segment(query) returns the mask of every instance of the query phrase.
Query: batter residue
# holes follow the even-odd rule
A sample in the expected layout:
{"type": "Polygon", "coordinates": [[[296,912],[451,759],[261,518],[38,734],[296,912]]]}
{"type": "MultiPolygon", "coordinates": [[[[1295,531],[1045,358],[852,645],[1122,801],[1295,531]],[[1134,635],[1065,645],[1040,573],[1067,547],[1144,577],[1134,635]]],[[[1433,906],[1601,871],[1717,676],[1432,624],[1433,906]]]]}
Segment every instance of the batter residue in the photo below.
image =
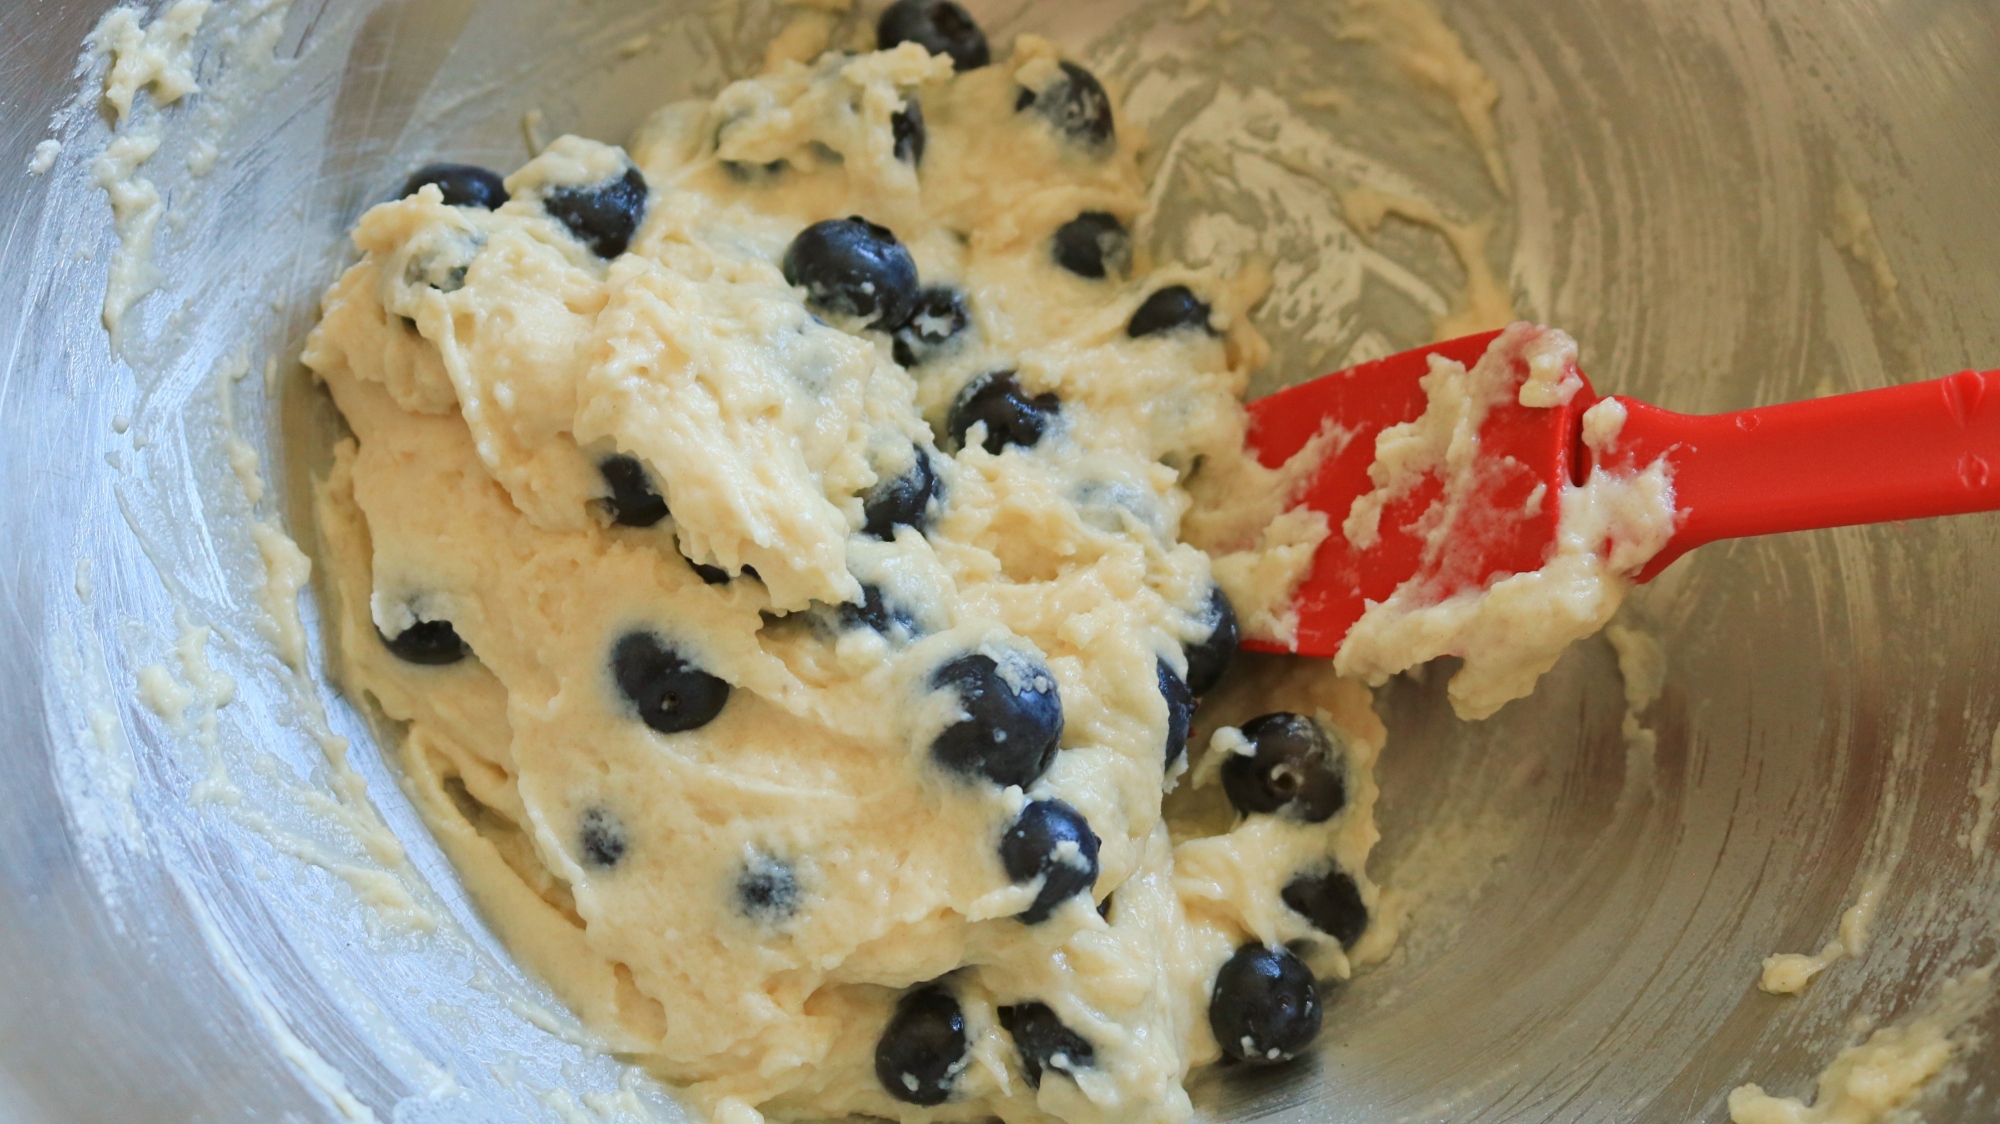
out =
{"type": "MultiPolygon", "coordinates": [[[[1605,627],[1633,585],[1633,576],[1665,546],[1676,526],[1670,468],[1663,457],[1638,471],[1593,467],[1583,485],[1561,484],[1556,545],[1541,569],[1466,588],[1438,588],[1438,572],[1449,570],[1449,546],[1461,533],[1461,524],[1481,512],[1473,501],[1487,490],[1495,458],[1480,456],[1479,430],[1491,408],[1512,398],[1526,408],[1549,408],[1568,403],[1582,387],[1575,342],[1561,331],[1518,323],[1505,330],[1471,368],[1435,354],[1421,383],[1428,399],[1419,419],[1380,431],[1370,477],[1376,488],[1355,501],[1341,528],[1354,547],[1365,550],[1376,544],[1383,508],[1431,475],[1445,482],[1442,493],[1419,518],[1427,540],[1422,569],[1381,603],[1372,602],[1342,643],[1334,664],[1340,672],[1376,683],[1442,655],[1462,656],[1466,662],[1450,682],[1449,698],[1461,718],[1485,718],[1513,699],[1525,697],[1571,644],[1605,627]]],[[[1595,452],[1611,448],[1624,422],[1625,409],[1615,398],[1595,403],[1583,416],[1583,443],[1595,452]]],[[[1548,499],[1539,487],[1530,502],[1535,507],[1548,499]]]]}

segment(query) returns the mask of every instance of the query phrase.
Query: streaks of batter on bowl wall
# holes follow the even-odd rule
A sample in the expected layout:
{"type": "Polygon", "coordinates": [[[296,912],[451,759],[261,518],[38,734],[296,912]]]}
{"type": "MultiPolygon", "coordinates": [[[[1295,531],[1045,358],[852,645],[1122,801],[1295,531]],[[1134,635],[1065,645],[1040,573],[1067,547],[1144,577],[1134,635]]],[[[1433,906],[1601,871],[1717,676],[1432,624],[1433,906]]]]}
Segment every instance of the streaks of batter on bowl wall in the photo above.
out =
{"type": "Polygon", "coordinates": [[[1760,989],[1771,994],[1796,994],[1802,991],[1814,976],[1844,958],[1858,957],[1866,950],[1870,927],[1887,884],[1886,875],[1878,873],[1867,879],[1856,900],[1841,916],[1836,937],[1815,954],[1779,953],[1764,959],[1759,981],[1760,989]]]}
{"type": "Polygon", "coordinates": [[[104,324],[116,340],[126,311],[152,286],[151,245],[155,230],[165,211],[159,189],[138,173],[160,148],[159,112],[197,90],[191,67],[190,44],[210,6],[209,0],[179,0],[145,25],[138,10],[119,6],[106,13],[89,39],[89,49],[106,67],[102,99],[113,111],[114,138],[93,166],[93,176],[111,204],[119,246],[112,263],[104,307],[104,324]],[[135,99],[141,91],[150,91],[151,107],[134,116],[135,99]]]}
{"type": "MultiPolygon", "coordinates": [[[[187,174],[198,181],[212,171],[221,155],[218,140],[239,117],[255,109],[257,95],[279,68],[273,51],[283,30],[291,2],[217,4],[212,0],[173,0],[148,19],[140,7],[123,4],[106,11],[87,38],[78,71],[96,77],[86,89],[93,108],[102,106],[112,135],[90,161],[91,180],[105,195],[112,214],[114,241],[101,320],[117,350],[126,347],[128,313],[159,283],[154,264],[156,235],[170,214],[170,192],[163,192],[146,170],[164,148],[178,155],[187,174]],[[197,82],[201,51],[221,48],[230,65],[212,67],[208,88],[197,82]],[[184,127],[167,128],[177,118],[184,127]]],[[[39,147],[30,171],[41,175],[53,167],[64,143],[54,137],[39,147]]]]}
{"type": "Polygon", "coordinates": [[[1863,1042],[1845,1047],[1816,1078],[1812,1100],[1772,1095],[1756,1084],[1746,1084],[1730,1092],[1727,1103],[1732,1124],[1875,1124],[1893,1118],[1947,1070],[1967,1033],[1967,1024],[1984,1010],[1991,998],[1993,966],[1988,965],[1946,982],[1919,1009],[1903,1020],[1873,1031],[1863,1042]]]}

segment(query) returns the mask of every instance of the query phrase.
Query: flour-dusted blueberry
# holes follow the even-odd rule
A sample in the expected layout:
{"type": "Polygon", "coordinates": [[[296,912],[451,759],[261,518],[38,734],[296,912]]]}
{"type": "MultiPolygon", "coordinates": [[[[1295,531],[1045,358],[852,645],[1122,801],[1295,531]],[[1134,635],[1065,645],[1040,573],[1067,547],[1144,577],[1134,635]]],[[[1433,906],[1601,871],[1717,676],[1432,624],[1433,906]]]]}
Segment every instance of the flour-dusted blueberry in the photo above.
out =
{"type": "Polygon", "coordinates": [[[1304,916],[1317,928],[1336,939],[1343,948],[1350,948],[1364,933],[1369,923],[1369,914],[1355,879],[1336,867],[1323,871],[1304,873],[1295,876],[1282,890],[1281,897],[1287,906],[1304,916]]]}
{"type": "Polygon", "coordinates": [[[1063,728],[1063,712],[1058,686],[1047,668],[1021,659],[1004,668],[988,655],[971,653],[944,663],[930,678],[932,688],[956,694],[960,715],[935,738],[931,754],[945,769],[962,775],[983,777],[1000,786],[1032,784],[1052,763],[1063,728]]]}
{"type": "Polygon", "coordinates": [[[1172,285],[1161,289],[1150,295],[1135,312],[1128,323],[1128,336],[1135,339],[1181,329],[1198,329],[1211,332],[1209,324],[1212,309],[1185,285],[1172,285]]]}
{"type": "Polygon", "coordinates": [[[423,185],[434,185],[439,188],[445,204],[496,210],[510,199],[501,176],[490,170],[473,165],[440,163],[425,166],[410,176],[402,189],[402,198],[414,195],[423,185]]]}
{"type": "Polygon", "coordinates": [[[1036,1000],[997,1008],[996,1014],[1002,1026],[1014,1040],[1022,1065],[1023,1075],[1031,1088],[1039,1089],[1045,1070],[1053,1070],[1073,1077],[1078,1069],[1094,1065],[1094,1049],[1088,1041],[1065,1025],[1050,1006],[1036,1000]]]}
{"type": "Polygon", "coordinates": [[[1041,116],[1067,141],[1097,154],[1106,153],[1115,144],[1115,124],[1111,100],[1099,81],[1090,71],[1072,62],[1064,61],[1059,64],[1063,76],[1038,92],[1021,87],[1016,100],[1016,112],[1032,109],[1041,116]]]}
{"type": "Polygon", "coordinates": [[[1164,767],[1169,771],[1185,752],[1194,706],[1194,697],[1187,684],[1163,658],[1157,661],[1158,686],[1167,706],[1167,727],[1165,745],[1164,767]]]}
{"type": "Polygon", "coordinates": [[[927,130],[920,102],[913,97],[906,99],[904,108],[892,115],[891,122],[894,155],[900,161],[916,166],[921,165],[927,142],[927,130]]]}
{"type": "Polygon", "coordinates": [[[956,1080],[968,1063],[968,1038],[963,1011],[955,997],[940,984],[927,984],[902,996],[876,1045],[875,1070],[879,1083],[895,1099],[922,1106],[940,1105],[951,1097],[956,1080]]]}
{"type": "Polygon", "coordinates": [[[882,13],[877,25],[878,47],[885,50],[904,42],[916,42],[933,55],[950,57],[957,71],[968,71],[989,65],[991,59],[989,44],[983,32],[965,9],[950,0],[897,0],[882,13]]]}
{"type": "Polygon", "coordinates": [[[1254,754],[1231,754],[1221,765],[1222,782],[1230,804],[1245,814],[1275,814],[1306,823],[1324,822],[1345,808],[1345,756],[1315,720],[1292,712],[1275,712],[1242,723],[1241,733],[1254,750],[1254,754]]]}
{"type": "Polygon", "coordinates": [[[1041,439],[1060,409],[1060,399],[1053,392],[1031,396],[1022,388],[1015,371],[1008,370],[981,376],[967,385],[952,406],[947,419],[947,433],[961,448],[973,426],[982,424],[986,427],[982,445],[989,454],[998,454],[1009,445],[1032,447],[1041,439]]]}
{"type": "Polygon", "coordinates": [[[929,506],[936,492],[937,478],[928,454],[918,447],[911,466],[898,476],[878,481],[864,497],[864,533],[885,541],[893,540],[899,526],[909,526],[922,531],[927,524],[929,506]]]}
{"type": "Polygon", "coordinates": [[[848,602],[838,606],[837,613],[841,626],[847,629],[868,628],[886,637],[915,636],[921,631],[915,618],[901,606],[888,601],[880,587],[872,584],[863,584],[863,600],[859,603],[848,602]]]}
{"type": "Polygon", "coordinates": [[[617,865],[627,853],[629,842],[624,825],[613,813],[601,807],[593,807],[584,811],[579,818],[578,837],[581,858],[584,866],[595,869],[608,869],[617,865]]]}
{"type": "Polygon", "coordinates": [[[783,922],[797,912],[801,896],[796,873],[792,866],[770,855],[758,854],[747,861],[738,874],[735,886],[738,907],[749,919],[767,924],[783,922]]]}
{"type": "Polygon", "coordinates": [[[837,615],[844,629],[865,628],[885,634],[892,628],[892,618],[879,587],[871,584],[864,584],[862,588],[863,599],[860,603],[846,602],[837,606],[837,615]]]}
{"type": "Polygon", "coordinates": [[[919,366],[940,354],[956,341],[970,324],[970,316],[964,295],[957,290],[945,287],[931,287],[919,291],[909,317],[893,332],[893,357],[898,364],[907,368],[919,366]]]}
{"type": "Polygon", "coordinates": [[[1091,279],[1102,279],[1110,275],[1121,275],[1129,269],[1131,260],[1131,244],[1129,235],[1120,221],[1113,215],[1103,212],[1084,212],[1057,229],[1052,241],[1053,257],[1057,264],[1072,273],[1091,279]]]}
{"type": "Polygon", "coordinates": [[[615,453],[599,462],[599,470],[611,492],[606,502],[614,522],[620,525],[643,528],[656,524],[669,515],[668,504],[654,487],[651,479],[644,466],[635,457],[615,453]]]}
{"type": "Polygon", "coordinates": [[[726,681],[697,667],[654,633],[636,630],[619,638],[612,652],[612,669],[618,686],[637,711],[638,717],[654,730],[669,734],[700,728],[716,718],[727,702],[731,687],[726,681]]]}
{"type": "Polygon", "coordinates": [[[1186,681],[1191,692],[1198,697],[1204,695],[1218,683],[1237,653],[1240,642],[1240,628],[1231,602],[1219,587],[1213,587],[1202,614],[1209,631],[1202,640],[1184,648],[1188,668],[1186,681]]]}
{"type": "Polygon", "coordinates": [[[1309,1046],[1321,1027],[1323,1012],[1316,984],[1309,968],[1288,950],[1254,942],[1244,945],[1221,967],[1212,990],[1209,1011],[1210,1028],[1226,1057],[1255,1064],[1273,1064],[1293,1058],[1309,1046]]]}
{"type": "Polygon", "coordinates": [[[796,236],[783,257],[782,270],[787,283],[807,289],[809,307],[835,315],[867,319],[870,327],[890,330],[906,322],[915,304],[919,283],[914,259],[891,231],[857,216],[814,223],[796,236]]]}
{"type": "Polygon", "coordinates": [[[416,621],[392,638],[377,632],[385,646],[402,661],[419,665],[438,666],[456,663],[469,654],[469,649],[450,622],[445,620],[416,621]]]}
{"type": "Polygon", "coordinates": [[[1077,894],[1089,894],[1099,874],[1099,839],[1080,812],[1058,799],[1030,802],[1003,837],[1000,846],[1001,861],[1010,879],[1017,885],[1041,877],[1044,881],[1032,904],[1017,917],[1026,924],[1038,924],[1046,920],[1057,906],[1077,894]]]}
{"type": "Polygon", "coordinates": [[[444,243],[413,254],[406,263],[403,275],[404,284],[411,287],[426,286],[447,294],[459,291],[465,286],[470,265],[483,246],[483,235],[473,235],[447,238],[444,243]]]}
{"type": "Polygon", "coordinates": [[[629,168],[622,176],[592,187],[562,187],[549,191],[543,201],[543,209],[600,257],[608,260],[624,253],[646,214],[648,185],[638,168],[629,168]]]}

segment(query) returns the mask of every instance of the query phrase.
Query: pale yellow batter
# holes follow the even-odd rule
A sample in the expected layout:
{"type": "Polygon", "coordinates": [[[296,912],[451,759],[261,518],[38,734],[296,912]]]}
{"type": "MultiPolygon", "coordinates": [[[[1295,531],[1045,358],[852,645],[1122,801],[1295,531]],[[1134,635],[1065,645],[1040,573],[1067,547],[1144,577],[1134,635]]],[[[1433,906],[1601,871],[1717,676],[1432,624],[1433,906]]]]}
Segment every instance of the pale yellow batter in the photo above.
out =
{"type": "Polygon", "coordinates": [[[1280,897],[1297,877],[1341,874],[1372,916],[1373,759],[1384,738],[1364,688],[1308,667],[1212,691],[1189,742],[1283,704],[1324,725],[1338,811],[1233,813],[1218,780],[1256,761],[1257,733],[1225,728],[1166,824],[1161,801],[1186,775],[1169,695],[1216,632],[1214,581],[1223,579],[1248,627],[1273,634],[1325,519],[1276,516],[1298,471],[1268,473],[1244,455],[1240,392],[1266,350],[1245,319],[1262,281],[1187,271],[1105,243],[1105,277],[1059,267],[1050,248],[1059,228],[1087,213],[1130,227],[1144,205],[1134,129],[1079,130],[1051,107],[1080,83],[1048,42],[1025,36],[989,66],[962,70],[916,46],[795,63],[655,115],[627,151],[567,136],[507,178],[504,207],[451,206],[436,185],[370,210],[353,235],[363,255],[331,291],[306,356],[352,428],[318,494],[345,686],[394,724],[417,799],[503,939],[617,1049],[655,1068],[719,1116],[1180,1121],[1191,1113],[1182,1078],[1223,1053],[1278,1054],[1252,1035],[1218,1044],[1209,1016],[1219,971],[1241,951],[1295,943],[1331,1004],[1352,963],[1383,951],[1381,926],[1335,939],[1280,897]],[[784,261],[808,225],[849,215],[882,226],[909,252],[923,284],[959,293],[966,325],[947,339],[949,308],[923,305],[900,355],[888,326],[786,281],[784,261]],[[1060,748],[1046,768],[1000,778],[950,767],[940,746],[975,716],[949,675],[975,656],[1018,698],[1060,698],[1060,748]],[[964,1042],[936,1074],[884,1062],[893,1017],[942,997],[957,1010],[964,1042]],[[953,433],[957,408],[1001,371],[1043,412],[1039,439],[1006,445],[987,422],[953,433]],[[1059,841],[1031,878],[1010,876],[1001,841],[1050,800],[1080,813],[1098,847],[1059,841]],[[630,241],[556,221],[579,195],[638,202],[630,241]],[[873,528],[872,497],[926,465],[936,494],[918,517],[873,528]],[[1148,299],[1179,285],[1210,307],[1166,331],[1137,334],[1148,299]],[[630,668],[695,686],[650,712],[630,668]],[[1080,872],[1084,891],[1045,902],[1043,891],[1080,872]]]}

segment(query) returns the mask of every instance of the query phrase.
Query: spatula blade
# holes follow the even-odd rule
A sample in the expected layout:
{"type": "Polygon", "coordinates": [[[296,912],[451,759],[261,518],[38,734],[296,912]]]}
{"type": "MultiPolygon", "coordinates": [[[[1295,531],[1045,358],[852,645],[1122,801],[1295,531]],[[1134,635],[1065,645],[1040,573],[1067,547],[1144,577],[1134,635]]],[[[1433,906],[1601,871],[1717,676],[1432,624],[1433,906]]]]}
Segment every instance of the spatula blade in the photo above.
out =
{"type": "MultiPolygon", "coordinates": [[[[1480,429],[1480,462],[1487,473],[1475,507],[1456,520],[1449,544],[1427,557],[1421,520],[1444,490],[1435,475],[1383,509],[1379,540],[1365,550],[1355,548],[1341,529],[1356,499],[1373,490],[1369,469],[1376,456],[1376,439],[1384,428],[1420,418],[1428,402],[1421,381],[1434,354],[1471,368],[1501,333],[1490,332],[1445,341],[1349,368],[1250,403],[1249,445],[1265,466],[1280,465],[1331,424],[1338,434],[1318,470],[1305,484],[1295,504],[1326,513],[1332,527],[1296,597],[1297,627],[1293,644],[1250,638],[1245,648],[1331,657],[1370,602],[1379,602],[1421,574],[1426,600],[1441,600],[1455,591],[1542,566],[1555,542],[1562,484],[1570,482],[1577,458],[1578,417],[1596,399],[1587,383],[1565,407],[1526,408],[1513,399],[1490,409],[1480,429]]],[[[1515,386],[1527,378],[1526,364],[1515,361],[1515,386]]]]}

